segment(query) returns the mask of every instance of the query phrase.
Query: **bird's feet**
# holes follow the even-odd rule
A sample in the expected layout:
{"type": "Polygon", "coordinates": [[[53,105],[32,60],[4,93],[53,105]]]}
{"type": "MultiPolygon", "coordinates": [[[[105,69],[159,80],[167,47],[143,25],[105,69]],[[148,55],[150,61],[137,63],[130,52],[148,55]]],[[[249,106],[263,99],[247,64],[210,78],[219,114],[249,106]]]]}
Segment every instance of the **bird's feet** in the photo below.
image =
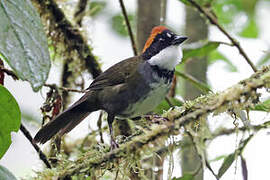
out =
{"type": "Polygon", "coordinates": [[[111,138],[111,146],[110,151],[114,151],[112,150],[119,148],[119,146],[114,139],[115,138],[111,138]]]}
{"type": "Polygon", "coordinates": [[[167,122],[170,120],[168,118],[157,115],[145,115],[144,118],[146,118],[146,119],[151,121],[152,123],[159,124],[164,124],[162,123],[167,122]]]}

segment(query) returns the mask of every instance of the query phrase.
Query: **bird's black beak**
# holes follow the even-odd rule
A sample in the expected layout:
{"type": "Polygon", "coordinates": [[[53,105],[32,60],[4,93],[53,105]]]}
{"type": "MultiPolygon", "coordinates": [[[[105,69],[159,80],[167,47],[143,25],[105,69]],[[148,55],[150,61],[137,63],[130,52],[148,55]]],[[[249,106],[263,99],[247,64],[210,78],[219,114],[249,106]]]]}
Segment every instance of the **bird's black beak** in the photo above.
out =
{"type": "Polygon", "coordinates": [[[172,43],[172,45],[178,45],[182,43],[189,38],[182,36],[180,36],[176,35],[173,40],[172,43]]]}

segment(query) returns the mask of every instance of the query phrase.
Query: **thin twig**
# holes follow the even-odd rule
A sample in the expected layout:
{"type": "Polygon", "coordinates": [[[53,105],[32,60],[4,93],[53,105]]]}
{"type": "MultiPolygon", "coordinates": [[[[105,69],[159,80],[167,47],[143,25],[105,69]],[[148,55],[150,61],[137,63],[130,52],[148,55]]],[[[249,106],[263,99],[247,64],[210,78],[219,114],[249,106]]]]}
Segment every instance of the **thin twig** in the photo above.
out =
{"type": "Polygon", "coordinates": [[[161,16],[160,14],[161,19],[160,20],[160,24],[165,24],[166,20],[166,14],[167,4],[167,0],[161,0],[161,5],[160,3],[161,7],[161,14],[160,12],[161,16]]]}
{"type": "Polygon", "coordinates": [[[102,126],[102,120],[104,113],[103,109],[102,111],[100,111],[99,117],[97,123],[99,133],[100,137],[100,142],[103,143],[104,143],[103,135],[102,126]]]}
{"type": "MultiPolygon", "coordinates": [[[[30,133],[22,123],[21,124],[20,129],[24,135],[30,142],[35,149],[39,155],[40,159],[46,164],[47,168],[51,168],[51,166],[46,156],[37,145],[37,144],[33,142],[33,139],[30,133]]],[[[14,80],[18,80],[18,78],[16,74],[12,71],[4,68],[3,63],[0,67],[0,71],[3,72],[7,73],[6,74],[11,76],[14,80]]],[[[0,60],[1,62],[1,58],[0,60]]]]}
{"type": "MultiPolygon", "coordinates": [[[[245,126],[238,128],[239,131],[247,131],[251,130],[258,131],[262,129],[265,129],[270,127],[270,121],[267,121],[262,124],[257,125],[245,126]]],[[[212,134],[212,138],[210,139],[213,139],[219,136],[225,135],[229,135],[236,132],[235,128],[232,128],[228,129],[222,129],[217,131],[212,134]]]]}
{"type": "Polygon", "coordinates": [[[210,165],[210,163],[206,160],[205,159],[206,166],[216,179],[219,180],[219,178],[217,174],[215,173],[210,165]]]}
{"type": "Polygon", "coordinates": [[[79,90],[70,88],[62,87],[57,87],[57,85],[53,84],[44,84],[44,86],[54,89],[58,89],[69,92],[86,93],[85,92],[87,91],[85,90],[79,90]]]}
{"type": "Polygon", "coordinates": [[[169,106],[172,107],[173,107],[173,104],[170,100],[168,96],[166,96],[165,99],[169,106]]]}
{"type": "Polygon", "coordinates": [[[132,31],[130,23],[128,19],[128,16],[124,5],[123,0],[119,0],[119,1],[122,11],[128,30],[129,36],[131,41],[134,54],[136,57],[138,54],[137,49],[134,37],[132,31]]]}
{"type": "Polygon", "coordinates": [[[74,18],[76,22],[79,26],[82,26],[81,22],[82,22],[83,17],[84,17],[87,4],[87,0],[79,0],[79,1],[76,8],[74,15],[74,18]]]}
{"type": "Polygon", "coordinates": [[[116,174],[114,180],[117,180],[119,172],[119,167],[116,172],[116,174]]]}
{"type": "Polygon", "coordinates": [[[175,97],[177,84],[177,78],[175,74],[173,77],[173,79],[171,85],[171,87],[167,95],[169,97],[175,97]]]}
{"type": "Polygon", "coordinates": [[[196,2],[193,0],[188,0],[188,2],[189,2],[199,11],[209,20],[211,24],[215,25],[226,37],[227,35],[227,37],[238,50],[239,52],[244,58],[251,67],[255,73],[258,70],[249,58],[241,46],[239,42],[235,39],[219,24],[216,19],[205,10],[196,2]]]}
{"type": "Polygon", "coordinates": [[[3,85],[4,85],[4,81],[5,75],[3,71],[2,72],[1,67],[5,67],[4,66],[3,62],[0,57],[0,84],[3,85]]]}
{"type": "Polygon", "coordinates": [[[46,156],[41,150],[37,144],[33,142],[33,139],[30,133],[23,124],[21,124],[20,129],[26,138],[27,138],[34,148],[39,155],[39,158],[44,162],[47,167],[47,168],[51,168],[52,167],[49,162],[46,156]]]}
{"type": "Polygon", "coordinates": [[[0,71],[1,71],[12,77],[14,80],[18,80],[19,79],[17,75],[12,71],[5,68],[4,67],[3,65],[0,65],[0,71]]]}
{"type": "Polygon", "coordinates": [[[224,45],[231,46],[231,47],[235,45],[233,44],[221,41],[214,41],[214,42],[224,45]]]}
{"type": "Polygon", "coordinates": [[[204,93],[212,92],[212,90],[205,84],[201,82],[194,77],[189,74],[181,72],[176,70],[175,73],[176,75],[180,76],[185,79],[192,83],[192,84],[204,93]]]}

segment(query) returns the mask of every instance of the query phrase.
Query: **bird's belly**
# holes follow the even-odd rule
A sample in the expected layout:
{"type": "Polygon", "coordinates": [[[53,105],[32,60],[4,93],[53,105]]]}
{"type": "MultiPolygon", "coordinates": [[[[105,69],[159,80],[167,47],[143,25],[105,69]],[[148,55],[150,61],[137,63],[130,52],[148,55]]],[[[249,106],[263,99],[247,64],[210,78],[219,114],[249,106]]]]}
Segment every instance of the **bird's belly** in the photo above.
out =
{"type": "Polygon", "coordinates": [[[140,98],[139,100],[134,103],[130,104],[122,113],[117,116],[125,118],[128,117],[130,118],[140,116],[147,113],[151,111],[159,104],[160,104],[167,94],[170,88],[170,84],[161,82],[163,83],[154,83],[150,84],[150,86],[151,90],[145,95],[140,98]]]}

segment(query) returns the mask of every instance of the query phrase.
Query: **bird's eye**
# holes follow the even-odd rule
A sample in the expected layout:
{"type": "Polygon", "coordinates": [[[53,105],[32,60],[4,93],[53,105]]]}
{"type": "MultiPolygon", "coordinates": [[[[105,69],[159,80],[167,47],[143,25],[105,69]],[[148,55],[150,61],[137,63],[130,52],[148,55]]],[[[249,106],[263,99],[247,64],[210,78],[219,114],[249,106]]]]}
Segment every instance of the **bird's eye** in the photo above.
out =
{"type": "Polygon", "coordinates": [[[157,39],[160,41],[164,41],[164,39],[162,38],[157,39]]]}
{"type": "Polygon", "coordinates": [[[169,33],[167,33],[167,36],[170,38],[173,36],[169,33]]]}

